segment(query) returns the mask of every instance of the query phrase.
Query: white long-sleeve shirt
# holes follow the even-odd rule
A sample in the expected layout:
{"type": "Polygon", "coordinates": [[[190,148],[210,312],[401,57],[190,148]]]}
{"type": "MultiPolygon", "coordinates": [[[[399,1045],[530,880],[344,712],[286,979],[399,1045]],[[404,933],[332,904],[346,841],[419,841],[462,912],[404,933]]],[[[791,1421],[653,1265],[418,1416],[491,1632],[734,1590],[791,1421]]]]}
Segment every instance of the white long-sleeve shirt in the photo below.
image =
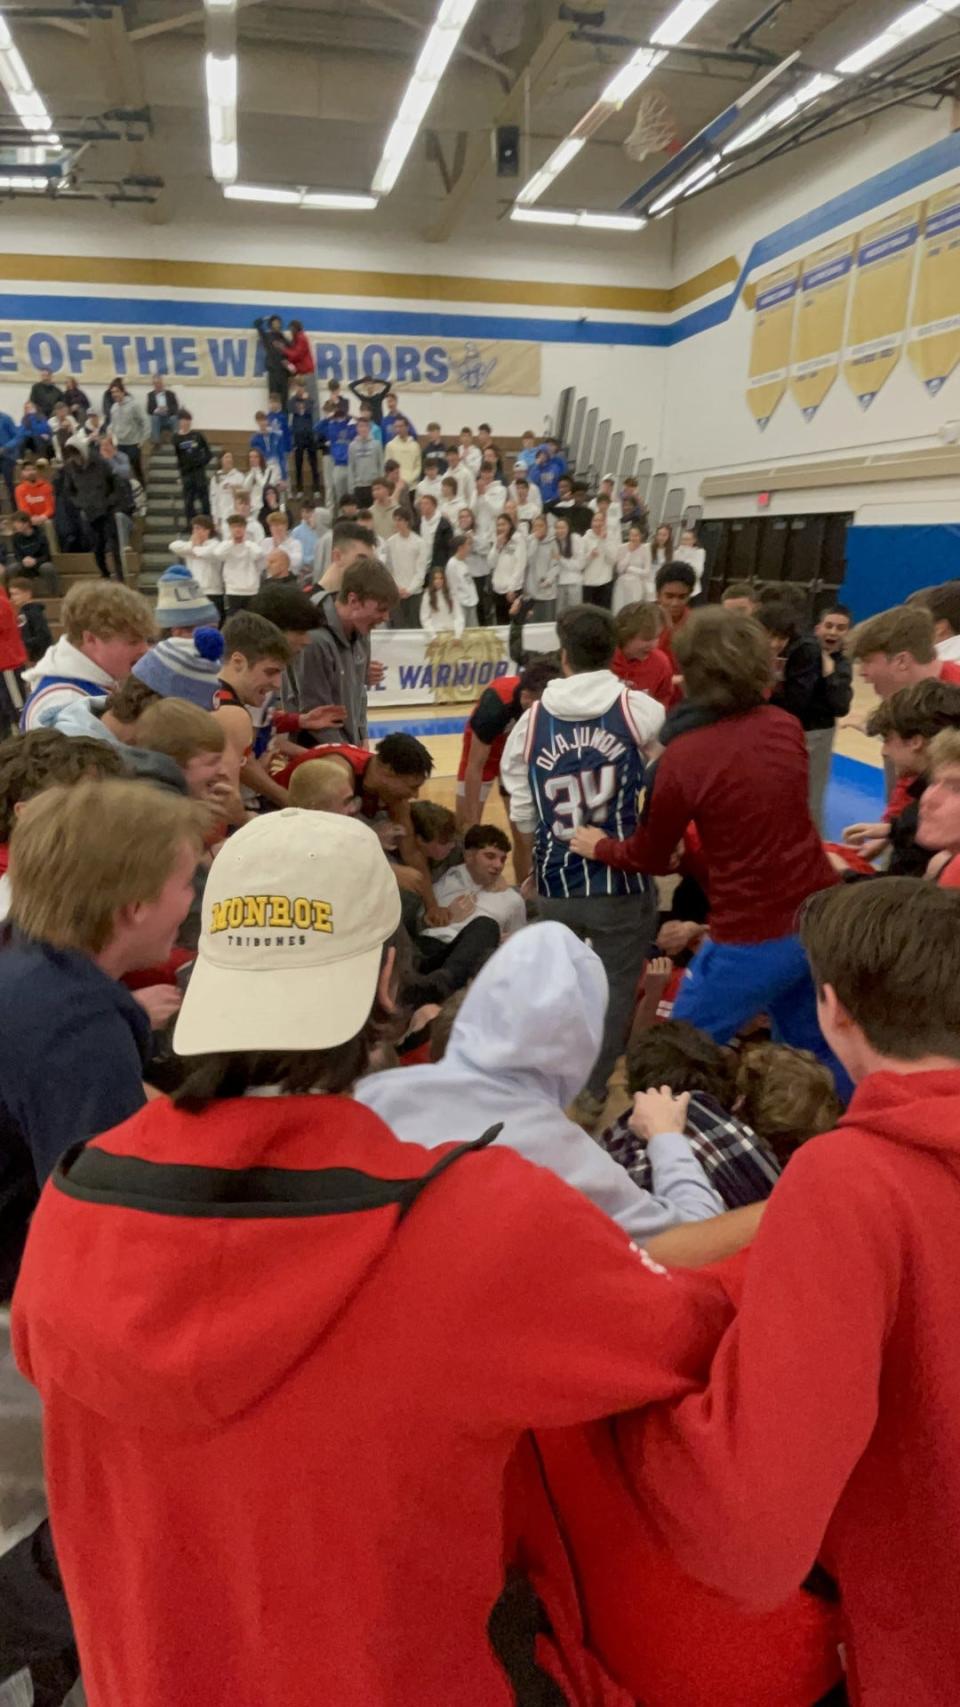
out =
{"type": "Polygon", "coordinates": [[[412,533],[404,536],[398,532],[389,537],[385,543],[385,562],[396,583],[402,598],[410,597],[422,590],[426,572],[428,554],[426,542],[419,535],[412,533]]]}
{"type": "Polygon", "coordinates": [[[200,544],[194,544],[191,538],[170,541],[170,552],[180,558],[189,570],[201,591],[207,594],[221,595],[224,590],[221,567],[220,542],[214,537],[200,544]]]}
{"type": "Polygon", "coordinates": [[[523,588],[527,557],[526,540],[521,530],[517,530],[503,549],[494,545],[489,554],[488,560],[492,574],[492,584],[494,591],[502,596],[518,592],[523,588]]]}
{"type": "Polygon", "coordinates": [[[616,582],[613,599],[613,608],[615,612],[634,602],[651,602],[655,597],[655,577],[652,565],[649,544],[641,544],[635,551],[624,545],[618,553],[615,566],[616,582]]]}
{"type": "Polygon", "coordinates": [[[582,586],[584,558],[582,537],[572,533],[569,537],[571,549],[569,557],[563,555],[556,540],[552,541],[558,568],[558,586],[582,586]]]}
{"type": "Polygon", "coordinates": [[[447,580],[451,598],[456,598],[464,610],[478,606],[478,595],[475,581],[471,571],[469,559],[462,559],[454,555],[448,561],[446,567],[447,580]]]}
{"type": "Polygon", "coordinates": [[[449,594],[449,577],[447,578],[448,592],[446,599],[442,594],[438,594],[436,609],[432,608],[429,591],[425,589],[422,595],[420,609],[420,626],[428,635],[437,636],[446,633],[458,638],[462,635],[465,624],[463,609],[458,599],[449,594]]]}
{"type": "Polygon", "coordinates": [[[211,514],[218,527],[222,527],[235,511],[235,497],[237,490],[245,490],[245,476],[239,469],[232,469],[215,475],[210,483],[211,514]]]}
{"type": "Polygon", "coordinates": [[[262,582],[260,553],[262,548],[246,540],[238,544],[231,541],[221,542],[218,547],[222,569],[224,593],[231,596],[251,596],[257,593],[262,582]]]}
{"type": "Polygon", "coordinates": [[[619,549],[619,542],[596,534],[592,530],[583,537],[583,574],[582,581],[584,586],[600,586],[609,584],[613,578],[617,553],[619,549]]]}

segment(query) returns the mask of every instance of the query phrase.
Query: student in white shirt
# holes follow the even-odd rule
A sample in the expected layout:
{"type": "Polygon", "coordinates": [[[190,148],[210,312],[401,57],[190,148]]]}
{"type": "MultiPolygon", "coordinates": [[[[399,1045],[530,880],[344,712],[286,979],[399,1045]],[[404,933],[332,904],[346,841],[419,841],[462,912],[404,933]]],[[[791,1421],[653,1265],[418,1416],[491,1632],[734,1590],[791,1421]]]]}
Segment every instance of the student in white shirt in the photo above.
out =
{"type": "Polygon", "coordinates": [[[412,486],[420,479],[422,468],[422,451],[418,442],[410,433],[409,424],[405,416],[399,416],[397,422],[396,431],[389,441],[385,454],[385,459],[396,461],[403,481],[407,486],[412,486]]]}
{"type": "Polygon", "coordinates": [[[609,473],[602,478],[597,496],[591,502],[590,508],[596,512],[600,506],[600,499],[605,498],[609,500],[609,506],[607,516],[608,531],[612,537],[620,534],[622,515],[622,505],[615,495],[616,489],[616,478],[613,473],[609,473]]]}
{"type": "Polygon", "coordinates": [[[235,510],[236,493],[244,488],[245,476],[235,465],[235,460],[232,452],[227,450],[222,453],[218,469],[210,482],[211,513],[219,531],[235,510]]]}
{"type": "Polygon", "coordinates": [[[583,602],[582,580],[583,576],[583,539],[573,532],[566,516],[558,513],[554,519],[554,533],[552,543],[553,556],[557,566],[557,594],[556,613],[558,617],[570,608],[583,602]]]}
{"type": "Polygon", "coordinates": [[[615,565],[615,582],[612,608],[615,615],[627,606],[637,602],[650,603],[655,599],[655,579],[649,546],[646,542],[645,530],[636,524],[630,527],[627,542],[618,552],[615,565]]]}
{"type": "Polygon", "coordinates": [[[499,498],[496,489],[500,484],[483,472],[477,484],[477,495],[470,508],[474,517],[475,549],[486,558],[494,542],[497,517],[503,512],[503,505],[506,500],[505,488],[500,487],[503,497],[499,498]]]}
{"type": "Polygon", "coordinates": [[[495,540],[488,559],[491,571],[497,624],[507,624],[510,620],[510,607],[523,588],[527,557],[525,536],[509,514],[503,513],[497,518],[495,540]]]}
{"type": "Polygon", "coordinates": [[[452,940],[473,917],[484,916],[494,919],[500,929],[503,942],[527,924],[526,908],[518,889],[507,886],[503,874],[510,851],[509,837],[496,825],[480,824],[470,827],[464,839],[464,863],[453,867],[433,885],[438,906],[449,907],[458,896],[468,895],[476,901],[474,910],[456,923],[432,928],[423,933],[441,940],[452,940]]]}
{"type": "Polygon", "coordinates": [[[468,466],[460,461],[459,445],[449,445],[446,452],[447,474],[453,476],[457,482],[460,504],[472,505],[476,494],[476,482],[468,466]]]}
{"type": "Polygon", "coordinates": [[[453,540],[453,553],[446,566],[448,590],[461,606],[465,627],[477,627],[479,599],[477,584],[471,571],[472,538],[469,532],[457,532],[453,540]]]}
{"type": "Polygon", "coordinates": [[[493,539],[494,519],[490,518],[490,529],[489,542],[484,549],[479,539],[479,528],[474,510],[464,506],[457,514],[457,531],[468,538],[468,550],[465,563],[473,581],[476,594],[475,606],[479,625],[486,626],[493,622],[493,601],[490,587],[489,546],[493,539]]]}
{"type": "Polygon", "coordinates": [[[439,506],[443,496],[440,466],[435,459],[428,459],[425,468],[424,476],[415,487],[415,496],[418,500],[425,495],[433,497],[439,506]]]}
{"type": "Polygon", "coordinates": [[[655,571],[674,558],[673,535],[673,527],[669,524],[661,524],[656,530],[651,549],[651,555],[652,565],[655,571]]]}
{"type": "Polygon", "coordinates": [[[263,492],[268,480],[268,474],[266,462],[262,452],[255,448],[250,448],[248,460],[248,468],[243,481],[244,488],[250,495],[252,514],[258,516],[263,500],[263,492]]]}
{"type": "Polygon", "coordinates": [[[537,622],[553,622],[556,616],[557,589],[559,577],[559,563],[554,553],[553,541],[548,537],[547,518],[542,514],[534,519],[527,545],[527,565],[524,587],[524,596],[533,606],[530,620],[537,622]]]}
{"type": "Polygon", "coordinates": [[[538,515],[542,514],[543,508],[542,500],[538,489],[532,486],[522,475],[513,484],[510,489],[511,496],[507,501],[507,506],[513,503],[517,521],[528,535],[532,524],[538,515]],[[512,496],[515,491],[516,497],[512,496]]]}
{"type": "Polygon", "coordinates": [[[441,486],[440,514],[448,519],[453,529],[457,530],[459,513],[463,505],[463,501],[459,494],[458,483],[455,476],[447,475],[442,479],[441,486]]]}
{"type": "Polygon", "coordinates": [[[583,587],[584,601],[610,610],[612,601],[614,569],[619,542],[608,539],[605,515],[602,508],[594,514],[590,529],[583,539],[583,587]]]}
{"type": "Polygon", "coordinates": [[[508,489],[508,498],[516,504],[521,519],[530,522],[543,511],[543,501],[538,487],[531,484],[526,475],[522,472],[515,472],[515,477],[508,489]]]}
{"type": "Polygon", "coordinates": [[[270,560],[276,552],[282,553],[288,561],[288,573],[298,577],[303,567],[303,551],[300,542],[292,537],[285,511],[270,515],[268,519],[268,536],[260,547],[258,557],[262,577],[281,578],[279,572],[271,567],[270,560]]]}
{"type": "Polygon", "coordinates": [[[429,573],[427,585],[422,595],[420,609],[420,625],[430,636],[450,635],[458,639],[462,634],[465,626],[463,610],[458,598],[452,592],[448,582],[446,568],[433,568],[429,573]]]}
{"type": "Polygon", "coordinates": [[[251,494],[246,488],[237,491],[234,502],[233,515],[226,517],[220,528],[221,540],[228,541],[231,537],[230,524],[234,516],[242,518],[245,524],[245,538],[254,545],[259,545],[265,540],[265,531],[258,518],[251,513],[251,494]]]}
{"type": "Polygon", "coordinates": [[[170,542],[170,552],[183,561],[203,593],[213,601],[222,615],[224,588],[220,565],[219,542],[214,531],[212,518],[207,516],[196,516],[192,521],[190,538],[179,538],[170,542]]]}
{"type": "Polygon", "coordinates": [[[426,542],[412,528],[409,510],[399,505],[393,512],[395,531],[385,542],[385,562],[397,585],[401,600],[390,616],[390,626],[400,628],[415,628],[420,626],[420,602],[426,571],[428,555],[426,542]]]}
{"type": "Polygon", "coordinates": [[[482,462],[482,453],[479,446],[474,443],[472,431],[468,426],[461,430],[459,437],[460,460],[468,469],[476,481],[482,462]]]}
{"type": "Polygon", "coordinates": [[[698,603],[702,600],[704,570],[706,554],[705,549],[698,544],[695,529],[686,529],[681,532],[680,543],[674,553],[674,560],[683,561],[693,569],[696,579],[696,585],[690,603],[698,603]]]}
{"type": "Polygon", "coordinates": [[[252,543],[245,536],[245,525],[242,518],[236,517],[228,524],[230,536],[227,541],[218,543],[217,550],[221,568],[227,615],[246,607],[259,590],[261,582],[260,546],[252,543]]]}

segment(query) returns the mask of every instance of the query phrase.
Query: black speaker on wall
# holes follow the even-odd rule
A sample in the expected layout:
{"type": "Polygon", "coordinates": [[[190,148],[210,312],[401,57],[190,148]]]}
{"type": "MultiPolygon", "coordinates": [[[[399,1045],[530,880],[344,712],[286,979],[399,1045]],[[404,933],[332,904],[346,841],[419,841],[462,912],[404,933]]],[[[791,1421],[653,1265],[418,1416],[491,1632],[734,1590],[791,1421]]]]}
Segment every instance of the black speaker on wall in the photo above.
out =
{"type": "Polygon", "coordinates": [[[501,125],[496,129],[496,155],[497,177],[502,178],[517,178],[520,170],[520,127],[516,125],[501,125]]]}

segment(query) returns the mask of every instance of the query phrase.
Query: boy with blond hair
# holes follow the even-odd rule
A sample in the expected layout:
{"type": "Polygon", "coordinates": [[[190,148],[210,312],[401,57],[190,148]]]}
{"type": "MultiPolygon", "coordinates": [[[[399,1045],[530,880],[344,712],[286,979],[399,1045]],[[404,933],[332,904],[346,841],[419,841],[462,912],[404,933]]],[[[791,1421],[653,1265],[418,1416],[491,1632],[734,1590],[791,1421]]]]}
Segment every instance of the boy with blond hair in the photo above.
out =
{"type": "Polygon", "coordinates": [[[29,693],[19,721],[22,732],[53,725],[59,712],[78,698],[99,697],[115,688],[126,677],[157,634],[154,616],[145,598],[125,585],[89,579],[74,583],[60,608],[63,632],[34,667],[23,672],[29,693]]]}

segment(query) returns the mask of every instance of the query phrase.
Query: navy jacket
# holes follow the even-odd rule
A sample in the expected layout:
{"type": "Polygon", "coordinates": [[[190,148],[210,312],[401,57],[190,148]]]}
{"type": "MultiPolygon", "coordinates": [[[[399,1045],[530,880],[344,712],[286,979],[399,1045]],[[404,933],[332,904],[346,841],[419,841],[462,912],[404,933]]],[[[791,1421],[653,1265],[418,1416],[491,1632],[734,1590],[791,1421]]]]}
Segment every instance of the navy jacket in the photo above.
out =
{"type": "Polygon", "coordinates": [[[0,1297],[9,1296],[20,1260],[28,1222],[41,1187],[62,1153],[70,1146],[112,1129],[144,1104],[143,1074],[152,1036],[148,1016],[125,987],[108,976],[85,954],[51,948],[14,932],[0,956],[0,1297]]]}

